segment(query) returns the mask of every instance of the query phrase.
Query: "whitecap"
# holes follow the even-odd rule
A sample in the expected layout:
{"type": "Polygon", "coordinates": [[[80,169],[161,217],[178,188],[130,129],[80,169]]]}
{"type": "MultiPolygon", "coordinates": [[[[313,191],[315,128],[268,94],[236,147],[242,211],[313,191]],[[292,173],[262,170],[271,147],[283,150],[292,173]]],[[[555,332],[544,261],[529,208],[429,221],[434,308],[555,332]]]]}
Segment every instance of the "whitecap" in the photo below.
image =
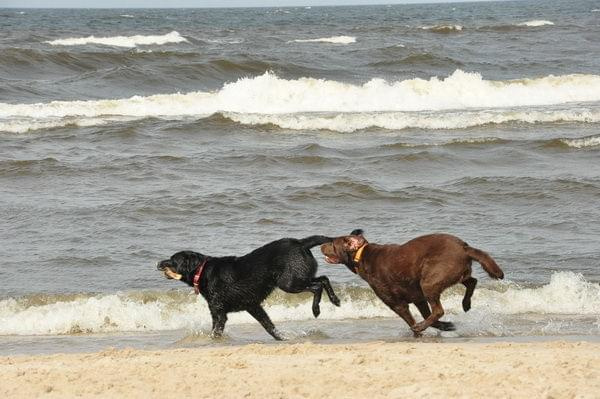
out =
{"type": "Polygon", "coordinates": [[[424,26],[420,29],[427,30],[438,33],[447,33],[458,32],[463,31],[464,27],[460,25],[437,25],[433,26],[424,26]]]}
{"type": "Polygon", "coordinates": [[[303,43],[315,43],[319,42],[323,43],[344,44],[350,44],[356,42],[356,37],[346,36],[334,36],[330,37],[311,39],[298,39],[290,41],[288,43],[292,42],[303,43]]]}
{"type": "Polygon", "coordinates": [[[60,39],[44,42],[52,45],[71,46],[91,44],[96,44],[121,47],[135,47],[139,45],[161,45],[169,43],[176,43],[187,42],[187,40],[175,31],[170,32],[170,33],[162,35],[147,35],[100,37],[91,36],[78,38],[70,38],[60,39]]]}
{"type": "Polygon", "coordinates": [[[529,21],[523,22],[518,24],[518,26],[537,27],[550,25],[554,25],[554,22],[545,20],[531,20],[533,21],[529,21]]]}
{"type": "Polygon", "coordinates": [[[563,143],[570,147],[581,149],[582,148],[592,147],[596,147],[600,146],[600,136],[592,136],[588,137],[574,139],[560,139],[563,143]]]}
{"type": "Polygon", "coordinates": [[[241,123],[273,123],[283,127],[314,128],[351,131],[370,126],[398,129],[403,127],[446,128],[458,128],[483,124],[521,121],[533,123],[563,121],[598,122],[598,107],[571,105],[556,109],[538,109],[542,106],[600,101],[600,76],[578,74],[503,81],[484,80],[480,74],[458,70],[446,78],[412,79],[388,82],[382,79],[373,79],[363,84],[353,84],[324,79],[304,78],[292,80],[283,79],[270,72],[254,77],[242,78],[215,91],[135,96],[130,98],[81,101],[53,101],[48,103],[22,104],[0,103],[0,131],[19,132],[37,129],[45,123],[57,124],[66,123],[77,124],[119,117],[138,119],[149,117],[166,118],[203,118],[220,112],[241,123]]]}

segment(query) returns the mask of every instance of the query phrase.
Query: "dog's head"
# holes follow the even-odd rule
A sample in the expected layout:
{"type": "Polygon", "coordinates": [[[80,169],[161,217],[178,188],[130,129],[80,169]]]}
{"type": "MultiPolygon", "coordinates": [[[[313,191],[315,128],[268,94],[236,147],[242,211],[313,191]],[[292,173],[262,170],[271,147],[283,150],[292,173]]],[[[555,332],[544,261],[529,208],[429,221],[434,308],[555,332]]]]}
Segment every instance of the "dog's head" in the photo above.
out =
{"type": "Polygon", "coordinates": [[[326,243],[321,246],[321,251],[325,257],[326,262],[332,264],[344,264],[354,271],[354,263],[353,259],[357,251],[362,247],[368,243],[368,242],[363,235],[363,230],[359,229],[355,229],[350,235],[334,238],[332,242],[326,243]]]}
{"type": "Polygon", "coordinates": [[[205,255],[191,251],[181,251],[172,255],[169,259],[161,261],[157,263],[157,269],[163,273],[167,279],[172,279],[181,280],[189,284],[193,279],[193,275],[200,264],[201,265],[207,258],[205,255]]]}

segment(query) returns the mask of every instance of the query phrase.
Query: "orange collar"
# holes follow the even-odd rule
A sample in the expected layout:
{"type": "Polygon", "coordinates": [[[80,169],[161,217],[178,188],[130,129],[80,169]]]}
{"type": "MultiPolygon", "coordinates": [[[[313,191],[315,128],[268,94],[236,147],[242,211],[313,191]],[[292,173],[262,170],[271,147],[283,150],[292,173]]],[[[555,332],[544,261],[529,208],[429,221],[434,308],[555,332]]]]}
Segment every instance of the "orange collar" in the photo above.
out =
{"type": "Polygon", "coordinates": [[[358,263],[361,261],[363,252],[368,243],[366,243],[358,249],[353,259],[354,261],[354,262],[358,263]]]}

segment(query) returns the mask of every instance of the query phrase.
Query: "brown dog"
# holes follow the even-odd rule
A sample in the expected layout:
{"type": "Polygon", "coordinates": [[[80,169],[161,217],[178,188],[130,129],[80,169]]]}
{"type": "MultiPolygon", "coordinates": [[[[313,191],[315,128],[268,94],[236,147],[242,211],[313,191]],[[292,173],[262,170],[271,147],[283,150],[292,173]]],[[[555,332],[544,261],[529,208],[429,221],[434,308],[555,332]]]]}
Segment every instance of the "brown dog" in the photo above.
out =
{"type": "Polygon", "coordinates": [[[470,276],[472,260],[479,262],[485,271],[494,279],[501,279],[505,276],[494,260],[485,252],[470,246],[455,236],[444,234],[432,234],[419,237],[400,245],[381,245],[368,243],[361,230],[355,230],[350,235],[336,238],[330,243],[322,244],[321,250],[329,264],[344,264],[352,271],[368,282],[378,297],[408,323],[415,336],[420,336],[422,331],[431,326],[441,330],[455,330],[452,323],[439,321],[445,312],[440,302],[440,295],[447,288],[457,283],[461,283],[467,288],[462,303],[465,312],[471,308],[471,298],[478,280],[470,276]],[[408,308],[409,303],[414,303],[425,320],[416,323],[408,308]]]}

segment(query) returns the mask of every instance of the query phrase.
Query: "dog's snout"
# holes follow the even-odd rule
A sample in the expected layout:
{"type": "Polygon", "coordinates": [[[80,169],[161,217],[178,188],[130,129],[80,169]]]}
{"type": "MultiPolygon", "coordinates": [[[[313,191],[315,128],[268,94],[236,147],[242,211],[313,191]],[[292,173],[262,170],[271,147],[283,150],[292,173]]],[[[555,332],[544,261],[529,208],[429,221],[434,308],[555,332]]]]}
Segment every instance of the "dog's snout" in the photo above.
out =
{"type": "Polygon", "coordinates": [[[156,264],[156,266],[157,270],[162,271],[164,271],[165,266],[168,266],[166,265],[165,265],[165,261],[158,261],[156,264]]]}

